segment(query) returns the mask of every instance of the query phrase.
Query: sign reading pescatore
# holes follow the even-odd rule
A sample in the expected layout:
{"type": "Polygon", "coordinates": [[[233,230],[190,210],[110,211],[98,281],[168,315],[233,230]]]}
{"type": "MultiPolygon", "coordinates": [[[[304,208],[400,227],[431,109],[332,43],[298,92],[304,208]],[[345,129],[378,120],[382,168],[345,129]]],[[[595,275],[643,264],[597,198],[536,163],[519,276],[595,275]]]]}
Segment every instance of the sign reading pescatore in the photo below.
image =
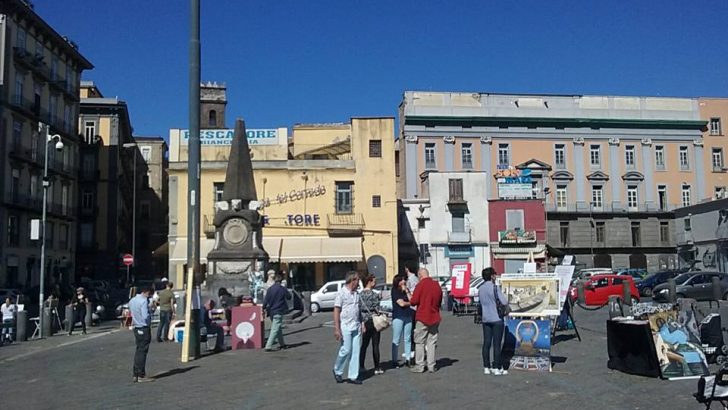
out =
{"type": "MultiPolygon", "coordinates": [[[[202,145],[231,145],[234,134],[234,129],[204,129],[200,131],[200,140],[202,145]]],[[[249,145],[278,145],[278,129],[247,129],[246,133],[249,145]]],[[[180,131],[182,145],[187,145],[189,138],[189,130],[185,129],[180,131]]]]}

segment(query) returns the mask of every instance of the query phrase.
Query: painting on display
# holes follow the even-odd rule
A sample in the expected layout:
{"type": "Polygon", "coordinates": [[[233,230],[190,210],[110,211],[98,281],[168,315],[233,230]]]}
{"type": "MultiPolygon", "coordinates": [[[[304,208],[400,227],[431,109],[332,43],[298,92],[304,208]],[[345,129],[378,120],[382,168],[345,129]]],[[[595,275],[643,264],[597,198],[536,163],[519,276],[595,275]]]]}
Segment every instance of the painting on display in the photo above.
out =
{"type": "Polygon", "coordinates": [[[513,355],[510,360],[510,368],[514,369],[536,371],[551,371],[550,353],[551,343],[551,324],[550,320],[536,320],[516,318],[509,318],[505,320],[507,332],[506,333],[506,344],[505,349],[512,350],[513,355]]]}
{"type": "Polygon", "coordinates": [[[510,316],[555,316],[560,315],[558,278],[554,276],[550,277],[530,278],[520,278],[516,279],[506,278],[504,274],[499,280],[502,290],[508,299],[511,311],[510,316]]]}
{"type": "Polygon", "coordinates": [[[692,310],[670,310],[670,311],[654,313],[648,316],[649,322],[653,337],[662,377],[667,379],[694,378],[709,374],[706,358],[701,346],[697,320],[692,310]]]}

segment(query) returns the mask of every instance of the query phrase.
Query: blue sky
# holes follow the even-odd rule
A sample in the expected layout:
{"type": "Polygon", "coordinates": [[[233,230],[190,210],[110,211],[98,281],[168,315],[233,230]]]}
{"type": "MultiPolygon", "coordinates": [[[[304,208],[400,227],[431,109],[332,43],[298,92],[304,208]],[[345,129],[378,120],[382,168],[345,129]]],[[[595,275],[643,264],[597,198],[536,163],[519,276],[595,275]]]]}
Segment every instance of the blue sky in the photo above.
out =
{"type": "MultiPolygon", "coordinates": [[[[372,0],[368,1],[246,1],[202,0],[202,79],[227,83],[228,91],[227,125],[231,127],[235,117],[244,117],[249,128],[291,127],[294,123],[347,121],[351,116],[395,116],[404,90],[465,91],[523,93],[697,96],[728,96],[728,1],[479,1],[372,0]]],[[[127,101],[136,135],[168,135],[169,128],[187,128],[189,0],[154,1],[34,0],[36,12],[61,34],[70,36],[96,68],[84,74],[83,79],[94,81],[106,97],[117,96],[127,101]]]]}

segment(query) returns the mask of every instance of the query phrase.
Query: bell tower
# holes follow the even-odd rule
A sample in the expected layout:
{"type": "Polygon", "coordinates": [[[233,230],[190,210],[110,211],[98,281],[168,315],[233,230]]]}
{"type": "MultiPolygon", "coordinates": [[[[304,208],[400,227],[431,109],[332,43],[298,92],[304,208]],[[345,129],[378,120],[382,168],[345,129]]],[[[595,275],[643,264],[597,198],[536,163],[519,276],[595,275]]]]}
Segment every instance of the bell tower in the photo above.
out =
{"type": "Polygon", "coordinates": [[[210,82],[200,84],[200,129],[226,129],[225,116],[227,102],[226,93],[226,86],[224,83],[210,82]]]}

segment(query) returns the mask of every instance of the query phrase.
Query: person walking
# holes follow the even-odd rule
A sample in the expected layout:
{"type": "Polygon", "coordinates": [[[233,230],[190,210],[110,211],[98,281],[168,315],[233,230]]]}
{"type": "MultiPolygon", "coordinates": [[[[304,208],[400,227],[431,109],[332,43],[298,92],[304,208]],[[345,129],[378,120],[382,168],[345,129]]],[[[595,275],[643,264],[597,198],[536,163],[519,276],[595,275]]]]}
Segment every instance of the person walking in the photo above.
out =
{"type": "Polygon", "coordinates": [[[283,335],[282,327],[283,315],[287,312],[288,308],[287,300],[291,298],[290,292],[281,285],[283,278],[281,274],[276,274],[274,278],[274,284],[267,290],[263,303],[263,309],[271,320],[271,330],[265,346],[265,351],[270,352],[286,348],[283,335]],[[274,350],[273,345],[277,340],[278,348],[274,350]]]}
{"type": "Polygon", "coordinates": [[[410,304],[417,307],[415,315],[415,329],[414,333],[415,343],[415,365],[411,369],[412,372],[421,373],[425,372],[425,360],[426,358],[427,371],[431,373],[436,372],[436,347],[439,330],[439,324],[441,320],[440,312],[440,308],[442,301],[442,291],[438,283],[429,276],[429,271],[424,268],[420,268],[418,272],[419,282],[414,292],[409,296],[410,304]]]}
{"type": "Polygon", "coordinates": [[[172,282],[168,281],[164,290],[159,293],[157,302],[159,309],[159,323],[157,331],[157,342],[163,342],[168,340],[169,326],[174,313],[174,306],[176,301],[174,292],[172,290],[174,285],[172,282]]]}
{"type": "Polygon", "coordinates": [[[16,316],[17,312],[17,305],[14,304],[11,297],[7,297],[4,304],[0,307],[0,311],[2,314],[2,330],[0,342],[0,345],[6,343],[6,342],[11,343],[13,342],[13,332],[15,325],[16,316]]]}
{"type": "Polygon", "coordinates": [[[365,286],[360,294],[361,302],[361,315],[365,330],[362,341],[359,358],[360,371],[364,371],[366,352],[370,342],[372,343],[372,351],[374,366],[374,374],[379,375],[385,373],[380,366],[380,332],[376,330],[373,320],[372,315],[379,312],[379,303],[381,299],[380,295],[372,290],[376,284],[376,279],[374,275],[368,274],[362,280],[365,286]]]}
{"type": "Polygon", "coordinates": [[[146,377],[146,361],[150,343],[151,343],[151,313],[149,299],[154,292],[152,288],[144,288],[141,292],[131,299],[128,305],[132,320],[132,324],[135,340],[136,347],[133,365],[133,382],[143,383],[153,381],[153,379],[146,377]]]}
{"type": "Polygon", "coordinates": [[[346,273],[345,284],[337,293],[334,304],[334,337],[340,344],[333,371],[334,378],[337,383],[342,383],[344,368],[348,362],[348,374],[350,383],[358,385],[363,384],[359,378],[359,361],[361,334],[365,329],[361,322],[360,305],[360,298],[357,290],[359,282],[358,272],[353,271],[346,273]]]}
{"type": "Polygon", "coordinates": [[[401,275],[396,275],[393,280],[391,293],[392,307],[392,344],[391,348],[392,356],[392,368],[399,368],[399,345],[402,338],[404,339],[404,347],[405,363],[409,364],[409,358],[411,355],[411,350],[412,320],[415,312],[410,308],[410,304],[408,296],[407,282],[405,276],[401,275]]]}
{"type": "Polygon", "coordinates": [[[71,299],[71,303],[73,310],[73,314],[69,324],[69,331],[68,335],[71,336],[75,328],[75,324],[80,321],[82,325],[82,334],[86,335],[86,323],[85,321],[87,309],[87,305],[89,301],[85,294],[85,290],[82,286],[76,289],[76,296],[71,299]]]}
{"type": "Polygon", "coordinates": [[[508,301],[500,289],[495,286],[496,272],[491,266],[482,270],[482,276],[484,282],[479,289],[479,299],[481,307],[483,336],[482,355],[484,370],[484,374],[488,375],[491,374],[498,376],[507,374],[507,370],[504,371],[501,360],[501,353],[504,330],[504,324],[503,319],[498,313],[497,304],[507,305],[508,301]],[[490,357],[491,347],[493,360],[491,363],[490,357]]]}

